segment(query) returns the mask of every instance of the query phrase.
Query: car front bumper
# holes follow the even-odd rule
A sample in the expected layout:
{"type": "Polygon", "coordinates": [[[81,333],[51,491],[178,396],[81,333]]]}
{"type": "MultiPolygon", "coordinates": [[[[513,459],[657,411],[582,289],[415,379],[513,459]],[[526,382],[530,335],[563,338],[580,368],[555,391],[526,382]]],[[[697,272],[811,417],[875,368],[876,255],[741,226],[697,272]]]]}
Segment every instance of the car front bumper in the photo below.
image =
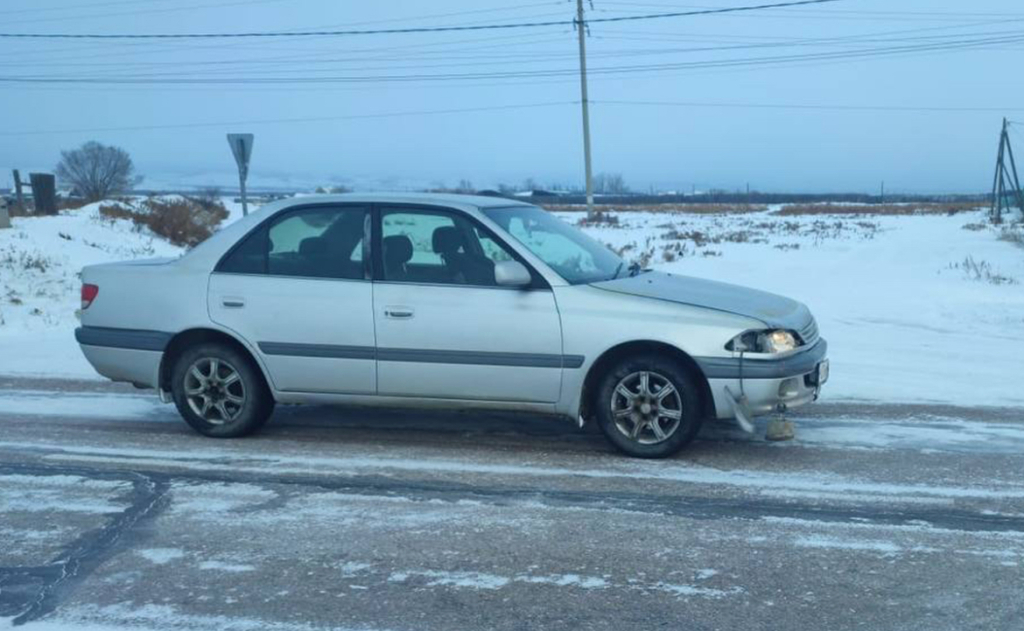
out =
{"type": "Polygon", "coordinates": [[[718,418],[734,418],[743,413],[749,416],[760,416],[782,409],[792,409],[814,401],[818,396],[828,374],[827,342],[820,338],[812,347],[798,353],[777,359],[719,358],[703,360],[699,363],[707,378],[714,399],[715,413],[718,418]]]}

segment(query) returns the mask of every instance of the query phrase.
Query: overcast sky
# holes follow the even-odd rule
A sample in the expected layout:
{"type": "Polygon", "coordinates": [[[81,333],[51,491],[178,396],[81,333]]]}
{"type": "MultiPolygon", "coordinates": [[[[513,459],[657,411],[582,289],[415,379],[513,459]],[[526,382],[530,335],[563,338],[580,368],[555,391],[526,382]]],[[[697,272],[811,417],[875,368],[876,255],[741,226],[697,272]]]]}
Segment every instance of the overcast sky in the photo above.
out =
{"type": "MultiPolygon", "coordinates": [[[[51,171],[62,150],[92,139],[126,148],[151,185],[232,184],[234,165],[223,134],[247,130],[257,134],[250,179],[252,185],[351,183],[361,188],[410,187],[470,180],[480,188],[534,178],[541,184],[582,185],[583,169],[577,42],[571,25],[511,30],[324,37],[152,41],[28,40],[0,39],[0,78],[33,77],[59,81],[45,84],[4,83],[0,93],[0,166],[51,171]],[[123,127],[147,129],[81,131],[123,127]]],[[[1024,8],[1018,0],[844,0],[814,7],[590,25],[588,45],[595,172],[621,173],[634,189],[751,188],[769,191],[877,191],[882,179],[890,191],[923,192],[984,191],[990,186],[1001,118],[1024,118],[1024,83],[1018,79],[1024,36],[1024,8]],[[914,108],[969,108],[961,111],[927,111],[914,108]]],[[[372,29],[571,20],[575,1],[395,0],[5,0],[0,7],[0,31],[11,33],[195,33],[353,28],[372,29]]],[[[594,1],[591,19],[758,3],[739,0],[705,0],[698,5],[670,0],[594,1]]]]}

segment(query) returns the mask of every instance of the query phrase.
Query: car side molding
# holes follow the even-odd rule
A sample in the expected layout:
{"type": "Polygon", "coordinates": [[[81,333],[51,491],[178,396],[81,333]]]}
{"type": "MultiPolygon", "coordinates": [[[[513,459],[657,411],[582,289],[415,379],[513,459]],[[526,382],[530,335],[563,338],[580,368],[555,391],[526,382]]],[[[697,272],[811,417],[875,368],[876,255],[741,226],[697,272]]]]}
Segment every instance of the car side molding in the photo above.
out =
{"type": "Polygon", "coordinates": [[[272,342],[259,342],[257,345],[262,353],[267,355],[365,360],[374,360],[388,362],[406,362],[497,366],[578,369],[584,364],[585,357],[581,355],[572,355],[449,350],[381,348],[369,346],[350,346],[315,344],[303,344],[272,342]]]}

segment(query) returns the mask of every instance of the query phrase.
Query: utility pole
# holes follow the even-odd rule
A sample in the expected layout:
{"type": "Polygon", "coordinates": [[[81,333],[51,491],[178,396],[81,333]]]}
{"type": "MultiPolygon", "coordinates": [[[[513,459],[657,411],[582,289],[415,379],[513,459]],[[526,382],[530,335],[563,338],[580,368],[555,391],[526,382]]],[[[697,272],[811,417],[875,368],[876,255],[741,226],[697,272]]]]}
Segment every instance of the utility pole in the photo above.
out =
{"type": "Polygon", "coordinates": [[[880,204],[884,204],[885,202],[885,184],[884,179],[881,183],[880,188],[880,204]]]}
{"type": "Polygon", "coordinates": [[[589,116],[589,105],[587,79],[586,56],[585,40],[586,36],[585,28],[583,0],[577,0],[577,17],[576,24],[579,40],[581,94],[585,164],[587,215],[589,221],[596,218],[593,193],[590,131],[589,116]]]}
{"type": "Polygon", "coordinates": [[[1024,219],[1024,194],[1022,194],[1008,130],[1010,122],[1004,118],[1002,128],[993,185],[993,198],[989,216],[994,223],[1001,223],[1004,208],[1008,211],[1013,205],[1007,199],[1011,193],[1021,214],[1021,218],[1024,219]],[[1009,156],[1009,166],[1006,160],[1009,156]]]}

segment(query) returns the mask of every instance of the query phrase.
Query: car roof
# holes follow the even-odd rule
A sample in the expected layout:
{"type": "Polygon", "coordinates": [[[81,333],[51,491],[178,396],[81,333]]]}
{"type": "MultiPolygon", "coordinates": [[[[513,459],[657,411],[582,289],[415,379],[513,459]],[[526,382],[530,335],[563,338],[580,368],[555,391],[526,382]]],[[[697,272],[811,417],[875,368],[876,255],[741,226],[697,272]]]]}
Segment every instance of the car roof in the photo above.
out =
{"type": "Polygon", "coordinates": [[[313,203],[335,203],[346,202],[419,204],[453,206],[472,206],[478,208],[491,208],[517,206],[529,206],[530,204],[517,200],[500,197],[443,193],[396,193],[390,192],[374,193],[355,193],[300,196],[289,198],[283,207],[313,203]]]}

